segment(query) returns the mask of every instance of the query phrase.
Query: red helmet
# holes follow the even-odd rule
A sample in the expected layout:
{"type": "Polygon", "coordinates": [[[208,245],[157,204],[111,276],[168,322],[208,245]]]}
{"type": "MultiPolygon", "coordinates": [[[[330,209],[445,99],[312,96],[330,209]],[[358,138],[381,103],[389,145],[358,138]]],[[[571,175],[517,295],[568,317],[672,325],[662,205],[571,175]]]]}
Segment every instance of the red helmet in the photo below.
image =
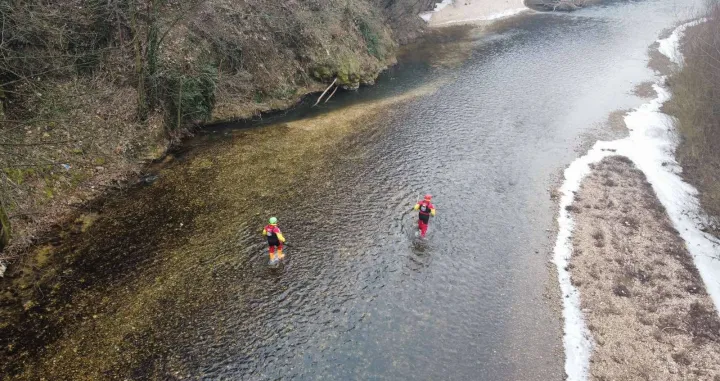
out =
{"type": "Polygon", "coordinates": [[[432,199],[432,195],[430,194],[426,194],[424,198],[424,199],[428,201],[432,199]]]}

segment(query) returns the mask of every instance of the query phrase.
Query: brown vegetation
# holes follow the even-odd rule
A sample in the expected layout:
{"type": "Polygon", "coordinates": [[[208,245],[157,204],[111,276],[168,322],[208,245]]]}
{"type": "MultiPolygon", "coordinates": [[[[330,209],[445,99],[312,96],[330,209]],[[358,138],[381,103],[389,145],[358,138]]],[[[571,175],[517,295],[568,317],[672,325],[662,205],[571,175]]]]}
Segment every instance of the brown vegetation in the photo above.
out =
{"type": "Polygon", "coordinates": [[[346,88],[373,82],[378,73],[393,62],[398,41],[407,41],[422,31],[422,21],[416,16],[433,2],[429,0],[268,1],[193,0],[180,2],[156,0],[64,1],[11,1],[1,2],[2,36],[0,47],[0,161],[0,250],[13,238],[15,251],[35,239],[40,228],[70,209],[95,197],[100,191],[140,172],[144,161],[156,159],[191,126],[208,121],[245,117],[266,110],[289,107],[305,94],[319,89],[335,78],[346,88]]]}
{"type": "Polygon", "coordinates": [[[658,95],[653,86],[653,82],[647,81],[649,82],[644,82],[637,85],[633,90],[633,94],[640,97],[649,99],[656,98],[658,95]]]}
{"type": "Polygon", "coordinates": [[[590,380],[702,380],[715,381],[720,373],[720,321],[684,242],[675,230],[645,177],[626,157],[609,157],[593,167],[593,171],[583,182],[572,210],[576,228],[573,234],[572,283],[579,289],[583,311],[595,344],[590,365],[590,380]]]}
{"type": "MultiPolygon", "coordinates": [[[[717,110],[720,106],[720,42],[720,5],[711,5],[706,22],[688,29],[682,50],[685,58],[683,67],[671,76],[669,82],[673,95],[671,100],[665,104],[665,110],[677,118],[677,126],[682,138],[677,155],[682,166],[684,178],[700,190],[699,198],[703,209],[717,220],[720,214],[720,114],[717,110]]],[[[716,236],[720,231],[717,222],[710,229],[714,228],[716,236]]]]}

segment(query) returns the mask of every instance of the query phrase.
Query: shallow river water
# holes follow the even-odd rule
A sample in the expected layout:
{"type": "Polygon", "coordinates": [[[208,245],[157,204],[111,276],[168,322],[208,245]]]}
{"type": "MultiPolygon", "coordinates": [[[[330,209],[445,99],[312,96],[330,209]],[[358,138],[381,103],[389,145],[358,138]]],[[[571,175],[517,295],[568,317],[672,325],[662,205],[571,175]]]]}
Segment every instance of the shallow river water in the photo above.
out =
{"type": "Polygon", "coordinates": [[[638,106],[643,100],[632,94],[635,86],[654,77],[646,65],[648,47],[666,29],[688,16],[689,3],[657,0],[606,5],[568,14],[532,14],[517,19],[489,34],[462,28],[444,43],[430,42],[383,75],[376,86],[337,95],[330,102],[312,110],[305,107],[255,123],[212,127],[187,143],[176,159],[158,170],[159,180],[98,208],[99,220],[85,233],[61,249],[82,254],[66,277],[76,279],[62,322],[28,329],[55,331],[18,371],[19,378],[78,379],[130,378],[179,379],[355,379],[562,380],[563,355],[558,290],[548,264],[555,209],[549,193],[562,169],[578,155],[583,142],[608,130],[606,122],[611,112],[638,106]],[[285,265],[268,269],[266,249],[260,231],[268,216],[276,215],[289,244],[285,265]],[[415,238],[413,203],[423,193],[433,193],[437,212],[426,240],[415,238]],[[425,59],[444,49],[462,60],[434,66],[425,59]]]}

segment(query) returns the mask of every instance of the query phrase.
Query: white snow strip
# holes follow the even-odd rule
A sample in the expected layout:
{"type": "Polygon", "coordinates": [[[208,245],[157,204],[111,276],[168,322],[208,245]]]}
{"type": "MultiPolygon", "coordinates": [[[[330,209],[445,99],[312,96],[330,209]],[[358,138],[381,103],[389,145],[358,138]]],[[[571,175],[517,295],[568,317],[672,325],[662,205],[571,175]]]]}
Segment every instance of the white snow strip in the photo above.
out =
{"type": "Polygon", "coordinates": [[[441,23],[436,25],[446,25],[460,23],[469,23],[479,21],[489,21],[496,20],[513,16],[521,13],[530,10],[528,7],[521,8],[509,9],[502,12],[497,13],[482,17],[464,19],[458,20],[454,20],[441,23]]]}
{"type": "Polygon", "coordinates": [[[432,11],[421,13],[419,16],[428,23],[431,20],[433,13],[438,12],[443,9],[449,5],[453,3],[453,0],[443,0],[440,2],[435,4],[434,10],[432,11]]]}
{"type": "MultiPolygon", "coordinates": [[[[700,207],[697,197],[697,190],[683,181],[679,174],[682,170],[675,160],[674,153],[678,142],[674,129],[668,129],[668,140],[665,152],[674,166],[661,166],[663,170],[657,170],[652,173],[641,168],[648,178],[660,200],[667,210],[671,220],[686,243],[687,247],[704,282],[707,290],[715,305],[716,309],[720,314],[720,242],[712,236],[700,230],[701,223],[705,221],[706,217],[700,207]]],[[[659,41],[660,46],[664,46],[677,59],[676,63],[682,65],[683,59],[680,49],[680,41],[686,29],[707,21],[706,17],[679,26],[667,39],[659,41]]],[[[626,116],[626,123],[630,129],[636,128],[643,121],[630,115],[626,116]]],[[[660,104],[671,97],[669,91],[662,89],[664,94],[658,93],[660,97],[665,96],[658,106],[658,115],[660,104]]],[[[672,60],[673,56],[661,51],[672,60]]],[[[656,90],[661,89],[656,85],[656,90]]],[[[637,165],[639,160],[634,160],[637,165]]]]}
{"type": "Polygon", "coordinates": [[[0,278],[4,277],[4,274],[7,268],[7,265],[2,261],[0,261],[0,278]]]}
{"type": "Polygon", "coordinates": [[[683,58],[680,49],[680,42],[687,28],[694,26],[706,21],[704,17],[681,25],[674,30],[668,38],[662,39],[657,41],[659,44],[658,51],[669,58],[674,63],[680,66],[683,64],[683,58]]]}
{"type": "Polygon", "coordinates": [[[671,220],[685,242],[710,296],[716,306],[716,310],[720,309],[720,247],[720,243],[710,235],[701,231],[701,223],[704,218],[697,197],[697,190],[681,178],[680,174],[682,170],[674,158],[674,153],[679,139],[673,125],[672,118],[660,112],[661,105],[670,98],[670,91],[656,84],[655,89],[658,93],[658,98],[650,103],[642,106],[636,111],[629,113],[625,118],[625,123],[631,131],[628,138],[615,142],[619,153],[630,158],[641,171],[643,171],[661,203],[666,209],[671,220]]]}
{"type": "MultiPolygon", "coordinates": [[[[588,377],[589,361],[593,345],[592,339],[583,319],[578,291],[571,283],[567,266],[572,253],[571,238],[574,226],[570,214],[565,208],[571,204],[583,178],[590,172],[590,164],[595,163],[610,155],[622,155],[628,157],[645,175],[661,203],[666,209],[670,219],[684,240],[697,268],[716,307],[720,311],[720,260],[720,243],[711,236],[701,231],[698,223],[703,217],[697,198],[697,190],[683,181],[679,175],[681,170],[674,157],[678,140],[671,117],[660,112],[661,105],[670,98],[670,92],[660,85],[666,79],[661,77],[655,87],[658,97],[626,115],[625,122],[630,131],[628,137],[610,142],[598,141],[586,155],[574,161],[564,172],[565,179],[560,189],[561,195],[558,222],[559,231],[554,251],[554,261],[558,269],[559,281],[563,298],[564,336],[563,342],[566,356],[565,369],[568,381],[585,381],[588,377]]],[[[678,27],[668,38],[660,41],[661,52],[678,64],[682,63],[679,47],[679,42],[685,29],[705,20],[701,19],[678,27]]]]}
{"type": "Polygon", "coordinates": [[[564,336],[563,343],[566,357],[565,366],[568,381],[577,381],[586,380],[589,366],[589,360],[593,345],[581,312],[579,294],[576,288],[571,284],[568,266],[572,251],[571,239],[574,223],[566,208],[572,204],[574,200],[575,193],[579,188],[581,181],[590,171],[589,164],[601,160],[604,152],[593,148],[589,153],[571,163],[564,173],[565,179],[560,189],[561,195],[558,222],[558,235],[554,250],[554,261],[557,267],[563,302],[564,336]]]}

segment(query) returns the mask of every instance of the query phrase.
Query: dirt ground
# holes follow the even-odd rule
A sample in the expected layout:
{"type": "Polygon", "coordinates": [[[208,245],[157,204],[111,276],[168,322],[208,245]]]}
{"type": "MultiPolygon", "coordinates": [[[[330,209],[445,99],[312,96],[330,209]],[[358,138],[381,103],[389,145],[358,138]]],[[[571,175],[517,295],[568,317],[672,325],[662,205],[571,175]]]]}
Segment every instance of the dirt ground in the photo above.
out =
{"type": "Polygon", "coordinates": [[[579,289],[583,312],[595,345],[591,359],[590,380],[701,380],[720,381],[720,321],[691,257],[642,172],[636,169],[630,160],[619,156],[604,159],[583,182],[571,210],[575,224],[573,243],[574,252],[570,265],[573,284],[579,289]]]}

